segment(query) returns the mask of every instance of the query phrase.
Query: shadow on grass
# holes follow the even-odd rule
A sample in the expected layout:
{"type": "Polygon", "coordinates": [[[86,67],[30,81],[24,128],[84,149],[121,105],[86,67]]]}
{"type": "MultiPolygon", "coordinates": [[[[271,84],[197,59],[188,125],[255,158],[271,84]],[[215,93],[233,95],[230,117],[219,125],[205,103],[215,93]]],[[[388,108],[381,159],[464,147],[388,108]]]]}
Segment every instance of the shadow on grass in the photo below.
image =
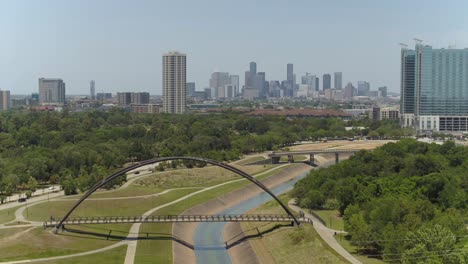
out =
{"type": "Polygon", "coordinates": [[[227,241],[226,242],[226,249],[229,249],[238,245],[250,239],[263,237],[265,235],[283,227],[290,227],[293,225],[289,224],[276,224],[273,226],[263,231],[260,231],[257,227],[247,230],[244,231],[236,235],[227,241]],[[248,235],[245,234],[252,231],[255,231],[256,233],[248,235]]]}
{"type": "Polygon", "coordinates": [[[129,241],[134,240],[155,240],[166,241],[171,240],[193,250],[194,246],[188,242],[175,236],[171,234],[163,233],[140,233],[135,237],[127,237],[128,232],[119,230],[107,229],[85,226],[90,229],[94,229],[103,231],[107,231],[107,233],[97,231],[81,230],[80,229],[64,228],[62,233],[59,233],[59,235],[88,239],[101,240],[114,240],[116,241],[125,240],[129,241]]]}

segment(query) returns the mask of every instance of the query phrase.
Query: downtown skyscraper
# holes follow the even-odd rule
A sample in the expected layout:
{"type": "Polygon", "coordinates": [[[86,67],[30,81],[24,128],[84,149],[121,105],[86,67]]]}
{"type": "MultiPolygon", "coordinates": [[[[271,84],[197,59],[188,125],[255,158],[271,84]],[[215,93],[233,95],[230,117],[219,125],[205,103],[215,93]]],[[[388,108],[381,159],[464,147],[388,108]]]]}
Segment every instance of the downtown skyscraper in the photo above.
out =
{"type": "Polygon", "coordinates": [[[334,75],[334,89],[337,89],[341,90],[342,88],[342,72],[335,72],[334,75]]]}
{"type": "Polygon", "coordinates": [[[168,113],[175,113],[177,114],[186,112],[186,55],[184,54],[172,51],[172,52],[167,53],[162,56],[162,78],[163,108],[163,112],[168,113]]]}
{"type": "Polygon", "coordinates": [[[430,46],[417,43],[414,50],[410,50],[403,46],[401,52],[401,103],[400,108],[402,125],[416,128],[419,132],[432,131],[457,132],[468,131],[468,49],[434,49],[430,46]]]}

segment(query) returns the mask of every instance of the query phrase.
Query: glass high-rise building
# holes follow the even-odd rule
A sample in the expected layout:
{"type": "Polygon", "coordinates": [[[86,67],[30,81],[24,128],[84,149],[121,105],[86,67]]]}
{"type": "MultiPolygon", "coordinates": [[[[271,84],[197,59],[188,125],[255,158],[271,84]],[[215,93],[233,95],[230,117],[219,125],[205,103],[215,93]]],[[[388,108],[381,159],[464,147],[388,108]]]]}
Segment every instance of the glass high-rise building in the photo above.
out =
{"type": "Polygon", "coordinates": [[[168,113],[184,113],[186,110],[186,55],[176,52],[170,52],[163,55],[162,60],[163,90],[162,88],[163,96],[163,112],[168,113]]]}
{"type": "Polygon", "coordinates": [[[401,105],[402,121],[404,126],[413,126],[420,131],[468,131],[468,49],[434,49],[430,46],[418,43],[414,50],[402,49],[401,56],[401,105]]]}
{"type": "Polygon", "coordinates": [[[39,103],[43,105],[65,105],[65,83],[62,79],[40,78],[38,84],[39,82],[39,103]]]}
{"type": "Polygon", "coordinates": [[[342,72],[335,72],[334,75],[334,89],[337,89],[341,90],[342,88],[342,72]]]}
{"type": "Polygon", "coordinates": [[[324,90],[327,89],[331,89],[331,75],[329,74],[324,74],[322,79],[323,81],[322,89],[324,90]]]}

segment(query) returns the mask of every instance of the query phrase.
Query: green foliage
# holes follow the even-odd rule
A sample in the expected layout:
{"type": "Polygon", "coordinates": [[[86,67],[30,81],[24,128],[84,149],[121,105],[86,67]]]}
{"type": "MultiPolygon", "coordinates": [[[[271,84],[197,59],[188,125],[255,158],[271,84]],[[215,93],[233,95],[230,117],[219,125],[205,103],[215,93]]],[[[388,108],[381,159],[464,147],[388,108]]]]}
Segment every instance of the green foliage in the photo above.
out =
{"type": "MultiPolygon", "coordinates": [[[[406,254],[406,263],[457,263],[431,253],[438,248],[425,242],[407,244],[402,243],[409,233],[420,237],[428,232],[429,236],[438,237],[439,233],[456,237],[452,244],[445,243],[447,250],[454,248],[456,243],[463,243],[459,238],[466,237],[467,233],[465,224],[468,218],[468,177],[466,172],[468,168],[468,149],[448,142],[442,145],[421,143],[410,139],[405,139],[395,143],[389,143],[372,151],[360,151],[347,160],[327,168],[312,171],[309,176],[298,182],[292,192],[302,206],[315,209],[324,206],[313,202],[324,200],[336,200],[340,212],[344,217],[344,224],[352,243],[363,252],[381,253],[386,260],[401,259],[406,254]],[[426,259],[412,258],[410,256],[431,256],[426,259]]],[[[463,258],[457,255],[456,259],[463,258]]]]}

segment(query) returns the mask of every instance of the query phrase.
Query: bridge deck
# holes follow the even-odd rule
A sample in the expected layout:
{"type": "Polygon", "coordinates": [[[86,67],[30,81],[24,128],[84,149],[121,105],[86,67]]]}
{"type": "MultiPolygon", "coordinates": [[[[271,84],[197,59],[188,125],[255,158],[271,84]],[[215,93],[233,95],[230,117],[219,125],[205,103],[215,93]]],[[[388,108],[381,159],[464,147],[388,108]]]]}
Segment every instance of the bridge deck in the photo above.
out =
{"type": "MultiPolygon", "coordinates": [[[[113,216],[91,217],[70,217],[62,224],[67,225],[96,224],[114,224],[137,223],[179,223],[188,222],[186,223],[195,222],[291,222],[295,220],[289,215],[268,215],[262,214],[264,215],[157,215],[145,217],[139,216],[113,216]]],[[[61,219],[50,218],[54,220],[47,221],[43,223],[43,227],[53,227],[57,226],[61,219]]],[[[312,221],[308,218],[302,217],[297,219],[301,222],[309,223],[312,221]]]]}
{"type": "Polygon", "coordinates": [[[278,152],[273,152],[268,154],[268,156],[273,157],[285,156],[298,155],[317,154],[336,153],[354,153],[360,151],[359,149],[328,149],[326,150],[316,150],[298,151],[278,152]]]}

